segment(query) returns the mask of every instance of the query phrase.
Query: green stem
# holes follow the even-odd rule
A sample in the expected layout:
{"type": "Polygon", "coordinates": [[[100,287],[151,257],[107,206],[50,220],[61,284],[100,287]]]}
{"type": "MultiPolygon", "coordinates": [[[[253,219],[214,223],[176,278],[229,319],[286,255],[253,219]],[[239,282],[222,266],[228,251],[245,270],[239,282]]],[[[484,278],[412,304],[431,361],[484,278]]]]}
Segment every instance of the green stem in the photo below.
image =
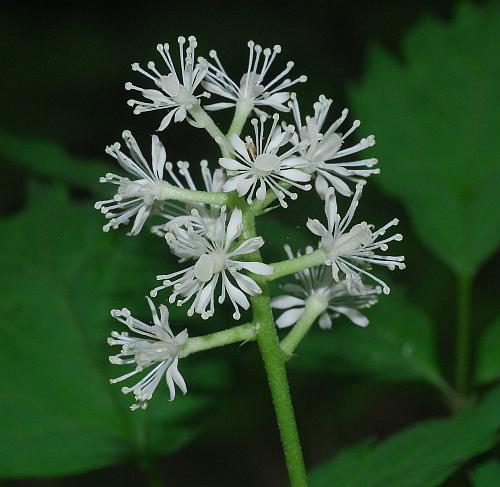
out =
{"type": "MultiPolygon", "coordinates": [[[[307,478],[289,387],[283,354],[281,350],[270,305],[269,289],[267,283],[262,277],[253,276],[263,292],[259,295],[255,296],[251,299],[254,323],[258,325],[257,340],[269,383],[281,439],[287,465],[291,487],[307,487],[307,478]]],[[[243,209],[244,218],[243,237],[247,239],[255,236],[255,219],[251,208],[247,205],[243,209]]],[[[258,251],[253,254],[256,260],[261,261],[260,253],[258,251]]]]}
{"type": "Polygon", "coordinates": [[[467,274],[458,275],[457,284],[457,330],[456,353],[456,372],[455,383],[457,391],[462,395],[466,395],[468,384],[469,367],[470,355],[470,347],[471,331],[470,327],[471,307],[471,299],[472,277],[467,274]]]}
{"type": "Polygon", "coordinates": [[[228,157],[229,153],[228,141],[226,137],[205,110],[201,106],[200,104],[196,104],[190,110],[189,108],[189,113],[200,127],[204,128],[220,147],[224,157],[228,157]]]}
{"type": "Polygon", "coordinates": [[[327,308],[328,304],[326,300],[321,298],[312,296],[306,302],[303,314],[285,338],[281,342],[281,349],[285,355],[285,359],[287,360],[292,357],[294,351],[298,345],[310,329],[312,325],[316,320],[327,308]]]}
{"type": "Polygon", "coordinates": [[[180,357],[184,357],[202,351],[231,344],[241,342],[245,342],[255,340],[257,333],[257,327],[252,323],[248,323],[241,325],[217,332],[202,336],[189,338],[185,345],[181,349],[180,357]]]}
{"type": "Polygon", "coordinates": [[[233,133],[239,136],[253,108],[253,104],[243,99],[239,99],[236,105],[235,113],[230,127],[228,131],[227,136],[231,135],[233,133]]]}
{"type": "Polygon", "coordinates": [[[270,264],[273,268],[273,273],[267,276],[265,276],[266,280],[271,281],[284,276],[292,274],[304,269],[324,264],[328,257],[322,249],[317,250],[293,259],[286,260],[270,264]]]}
{"type": "Polygon", "coordinates": [[[167,200],[172,200],[189,203],[196,202],[219,205],[220,206],[227,205],[231,205],[233,201],[233,193],[196,191],[178,187],[170,184],[164,181],[161,187],[161,193],[158,200],[162,201],[167,200]]]}

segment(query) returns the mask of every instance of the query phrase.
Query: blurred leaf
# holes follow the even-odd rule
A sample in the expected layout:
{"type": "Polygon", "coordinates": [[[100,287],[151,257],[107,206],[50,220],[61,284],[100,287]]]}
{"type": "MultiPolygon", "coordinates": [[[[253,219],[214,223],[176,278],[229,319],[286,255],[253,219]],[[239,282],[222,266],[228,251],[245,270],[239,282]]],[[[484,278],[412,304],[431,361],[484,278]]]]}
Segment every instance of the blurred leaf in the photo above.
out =
{"type": "Polygon", "coordinates": [[[337,485],[345,487],[431,487],[439,485],[445,480],[465,462],[493,447],[497,441],[500,424],[500,386],[487,395],[478,406],[463,411],[451,418],[426,421],[415,425],[394,435],[368,450],[367,445],[355,446],[353,453],[348,450],[342,452],[337,457],[313,470],[310,477],[310,487],[337,485]],[[336,476],[338,472],[342,473],[340,480],[336,476]]]}
{"type": "Polygon", "coordinates": [[[500,462],[494,459],[483,463],[474,469],[470,476],[472,483],[474,487],[496,487],[500,486],[500,462]]]}
{"type": "Polygon", "coordinates": [[[147,411],[128,411],[132,397],[121,395],[120,386],[110,386],[108,379],[122,374],[124,369],[108,364],[109,349],[105,339],[118,324],[108,315],[111,308],[126,305],[138,316],[146,318],[148,309],[142,297],[154,283],[154,272],[161,253],[153,251],[158,245],[148,246],[154,236],[142,235],[140,239],[101,232],[101,216],[87,203],[73,203],[62,189],[49,189],[36,186],[31,189],[29,206],[24,212],[0,222],[0,268],[0,291],[2,298],[0,325],[2,384],[3,401],[0,410],[0,477],[52,476],[80,472],[131,459],[137,460],[178,449],[199,431],[201,424],[190,419],[204,411],[208,400],[191,393],[169,404],[166,387],[159,387],[147,411]]]}
{"type": "Polygon", "coordinates": [[[475,379],[478,384],[485,384],[500,379],[500,316],[498,316],[496,320],[490,324],[483,335],[480,339],[478,349],[476,375],[475,379]]]}
{"type": "Polygon", "coordinates": [[[99,178],[109,172],[110,166],[100,161],[88,160],[80,160],[68,154],[66,150],[57,143],[49,140],[15,136],[0,129],[0,157],[11,164],[15,164],[41,176],[66,183],[78,188],[85,189],[97,194],[108,192],[99,182],[99,178]]]}
{"type": "Polygon", "coordinates": [[[309,477],[311,487],[331,487],[333,483],[340,486],[347,486],[357,465],[361,464],[370,453],[373,446],[373,440],[366,440],[352,447],[341,450],[335,457],[333,461],[329,461],[314,469],[309,477]]]}
{"type": "Polygon", "coordinates": [[[402,200],[411,216],[416,230],[426,245],[458,274],[473,274],[481,263],[493,253],[500,239],[500,206],[498,202],[498,189],[500,182],[500,147],[497,141],[500,125],[498,80],[500,76],[500,58],[497,53],[500,42],[500,8],[496,3],[484,8],[461,3],[452,24],[443,24],[435,20],[427,20],[411,31],[402,47],[404,62],[400,64],[389,54],[378,49],[371,54],[364,80],[350,91],[352,103],[360,117],[377,136],[377,148],[383,175],[373,178],[388,193],[402,200]]]}
{"type": "Polygon", "coordinates": [[[440,388],[447,388],[446,384],[440,375],[435,356],[435,342],[432,324],[424,313],[402,299],[391,295],[390,299],[382,297],[381,302],[365,312],[371,322],[367,328],[360,328],[345,319],[339,319],[329,331],[318,330],[307,337],[296,351],[296,356],[290,362],[291,366],[332,372],[340,374],[363,375],[379,380],[400,382],[407,381],[421,381],[431,383],[440,388]]]}

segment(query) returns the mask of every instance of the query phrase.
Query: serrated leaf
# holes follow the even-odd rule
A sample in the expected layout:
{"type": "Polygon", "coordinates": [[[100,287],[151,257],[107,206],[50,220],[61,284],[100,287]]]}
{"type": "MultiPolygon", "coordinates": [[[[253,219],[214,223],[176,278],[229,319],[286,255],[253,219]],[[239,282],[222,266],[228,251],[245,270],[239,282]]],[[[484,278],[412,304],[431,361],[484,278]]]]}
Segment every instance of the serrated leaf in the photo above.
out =
{"type": "Polygon", "coordinates": [[[500,316],[493,322],[489,326],[481,337],[479,343],[477,355],[477,362],[475,378],[478,384],[484,384],[492,382],[500,378],[500,316]]]}
{"type": "Polygon", "coordinates": [[[159,387],[147,411],[128,411],[131,398],[121,395],[120,387],[110,385],[108,379],[124,373],[109,364],[107,358],[110,352],[105,339],[118,324],[108,315],[111,308],[126,306],[145,319],[148,311],[143,296],[153,284],[158,257],[166,259],[161,245],[149,246],[147,235],[140,239],[101,233],[100,216],[88,203],[73,203],[63,189],[48,189],[36,186],[32,189],[28,208],[23,212],[0,222],[0,291],[2,298],[0,325],[2,384],[2,405],[0,409],[0,478],[60,475],[85,471],[131,459],[137,459],[174,451],[193,438],[201,424],[189,421],[189,417],[200,415],[208,401],[192,393],[169,404],[167,389],[159,387]]]}
{"type": "Polygon", "coordinates": [[[500,426],[500,386],[487,395],[478,406],[461,412],[454,417],[443,419],[424,421],[394,435],[367,451],[365,446],[361,451],[357,445],[354,455],[345,450],[337,457],[312,471],[310,478],[310,487],[319,487],[337,484],[337,478],[328,476],[331,472],[336,473],[345,462],[345,458],[355,457],[356,461],[349,462],[348,469],[343,468],[342,481],[338,484],[344,487],[384,487],[389,485],[393,487],[431,487],[439,485],[468,460],[488,450],[496,443],[500,426]]]}
{"type": "Polygon", "coordinates": [[[500,121],[498,80],[500,76],[500,58],[497,51],[500,43],[500,7],[495,4],[485,7],[460,4],[452,23],[446,24],[433,20],[423,21],[409,33],[402,46],[403,62],[398,62],[389,54],[378,49],[371,52],[365,76],[361,83],[350,90],[351,103],[370,131],[377,135],[377,149],[382,174],[374,179],[388,193],[402,200],[411,216],[414,226],[424,243],[456,273],[472,275],[481,263],[493,253],[500,239],[500,209],[497,193],[500,182],[500,147],[496,141],[500,128],[500,121]]]}
{"type": "Polygon", "coordinates": [[[390,298],[381,297],[381,302],[365,312],[371,321],[367,328],[359,328],[345,319],[340,319],[334,323],[332,330],[317,330],[304,339],[297,350],[296,355],[289,363],[293,367],[319,370],[350,375],[361,375],[383,381],[401,382],[412,381],[421,381],[431,383],[440,388],[447,387],[440,375],[435,356],[435,342],[433,326],[427,316],[420,310],[404,300],[391,295],[390,298]]]}
{"type": "Polygon", "coordinates": [[[492,459],[478,466],[474,470],[470,475],[471,480],[473,487],[498,487],[500,484],[500,463],[498,460],[492,459]]]}
{"type": "Polygon", "coordinates": [[[28,169],[34,174],[83,189],[88,190],[96,194],[104,194],[108,190],[99,184],[99,177],[104,176],[112,166],[100,161],[79,159],[72,156],[60,145],[56,142],[44,139],[16,136],[0,130],[0,158],[9,163],[28,169]]]}

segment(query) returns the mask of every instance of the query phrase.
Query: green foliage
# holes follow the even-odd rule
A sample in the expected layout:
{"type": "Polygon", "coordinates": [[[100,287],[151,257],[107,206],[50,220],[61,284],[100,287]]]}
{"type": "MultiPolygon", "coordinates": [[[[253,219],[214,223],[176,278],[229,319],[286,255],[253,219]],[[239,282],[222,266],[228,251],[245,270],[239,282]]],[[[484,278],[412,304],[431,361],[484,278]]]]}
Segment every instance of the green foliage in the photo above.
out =
{"type": "Polygon", "coordinates": [[[359,374],[384,381],[419,381],[431,383],[441,388],[446,386],[439,373],[435,355],[435,342],[432,324],[424,313],[401,298],[393,296],[389,299],[382,296],[380,303],[366,312],[371,324],[366,328],[360,328],[343,319],[339,319],[330,331],[316,331],[301,344],[290,364],[295,367],[327,371],[342,374],[359,374]]]}
{"type": "MultiPolygon", "coordinates": [[[[193,438],[202,425],[192,417],[200,414],[208,404],[207,400],[192,393],[169,404],[166,389],[160,386],[148,410],[133,413],[127,409],[133,398],[121,394],[119,385],[109,385],[108,379],[125,373],[123,368],[106,364],[110,349],[105,343],[110,331],[120,327],[109,315],[110,308],[127,306],[139,316],[146,316],[147,306],[141,295],[154,285],[154,273],[162,254],[153,251],[161,246],[149,245],[154,238],[146,236],[140,240],[115,234],[101,234],[101,217],[89,204],[72,202],[63,189],[32,186],[28,208],[24,212],[0,222],[0,233],[5,236],[0,242],[0,292],[2,296],[0,311],[0,327],[2,383],[3,400],[0,410],[0,477],[10,478],[70,474],[132,459],[140,461],[155,455],[174,451],[193,438]]],[[[220,366],[213,373],[220,374],[220,366]]]]}
{"type": "Polygon", "coordinates": [[[109,172],[110,166],[100,161],[86,160],[79,160],[68,154],[64,148],[55,142],[45,139],[40,139],[16,136],[0,130],[0,158],[10,163],[24,168],[36,175],[66,183],[79,188],[90,190],[95,193],[107,193],[106,188],[99,184],[99,177],[109,172]]]}
{"type": "Polygon", "coordinates": [[[373,447],[366,443],[344,451],[332,460],[317,468],[310,474],[310,487],[325,487],[338,484],[344,487],[431,487],[439,485],[468,460],[491,448],[496,443],[500,424],[500,387],[489,393],[478,406],[461,412],[451,418],[425,421],[415,425],[394,435],[373,447]]]}
{"type": "Polygon", "coordinates": [[[479,343],[477,355],[477,365],[475,378],[477,383],[484,384],[500,379],[500,315],[494,322],[490,324],[481,338],[479,343]]]}
{"type": "Polygon", "coordinates": [[[435,20],[424,21],[408,35],[402,46],[403,62],[398,62],[391,55],[378,49],[371,52],[366,73],[361,83],[350,90],[351,103],[368,128],[377,135],[377,150],[383,175],[373,179],[389,194],[401,199],[412,218],[415,228],[423,242],[456,273],[471,275],[494,251],[500,239],[500,206],[498,202],[498,189],[500,182],[500,147],[496,141],[500,132],[500,121],[498,80],[500,76],[500,60],[497,47],[500,43],[500,9],[496,3],[485,9],[463,3],[451,24],[445,25],[435,20]]]}
{"type": "Polygon", "coordinates": [[[500,462],[497,460],[490,460],[475,468],[473,472],[470,475],[471,480],[474,487],[498,487],[500,484],[500,462]]]}

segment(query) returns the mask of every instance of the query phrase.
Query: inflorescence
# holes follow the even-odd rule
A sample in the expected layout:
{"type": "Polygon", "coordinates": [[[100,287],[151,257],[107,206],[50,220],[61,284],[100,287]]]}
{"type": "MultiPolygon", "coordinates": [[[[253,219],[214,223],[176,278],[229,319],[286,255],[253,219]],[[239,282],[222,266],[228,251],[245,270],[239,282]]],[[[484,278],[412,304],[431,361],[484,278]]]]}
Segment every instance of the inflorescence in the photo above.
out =
{"type": "MultiPolygon", "coordinates": [[[[370,270],[377,265],[391,270],[404,268],[404,256],[385,256],[389,243],[402,240],[401,234],[383,235],[398,222],[396,218],[378,229],[366,222],[351,224],[368,178],[380,172],[375,158],[358,158],[358,153],[376,144],[372,134],[353,143],[349,141],[360,124],[357,119],[344,131],[348,110],[344,109],[337,120],[326,123],[332,101],[321,94],[310,115],[302,116],[297,95],[288,90],[307,80],[306,76],[288,77],[293,67],[291,60],[276,71],[281,47],[263,48],[250,40],[247,68],[242,75],[233,79],[224,68],[216,51],[209,51],[208,58],[196,57],[196,37],[178,37],[178,55],[172,55],[170,44],[158,44],[161,66],[150,60],[145,68],[134,62],[131,69],[143,76],[144,88],[127,81],[125,88],[138,94],[140,99],[128,100],[134,114],[162,110],[164,114],[157,130],[163,131],[173,122],[186,121],[195,127],[206,129],[223,153],[217,161],[202,160],[195,169],[186,161],[168,162],[166,149],[156,134],[152,136],[151,153],[145,156],[130,131],[124,131],[122,136],[126,150],[117,142],[107,147],[106,152],[116,160],[127,175],[106,174],[100,182],[115,184],[116,192],[112,198],[95,204],[108,220],[103,231],[129,226],[128,235],[138,236],[148,221],[154,221],[150,229],[179,260],[180,269],[168,269],[156,277],[159,283],[146,298],[152,314],[152,325],[134,318],[128,309],[115,309],[110,314],[129,331],[112,332],[108,344],[121,346],[120,352],[110,358],[111,363],[132,366],[131,370],[111,382],[125,381],[138,374],[143,377],[134,385],[123,387],[121,391],[135,395],[134,409],[146,407],[160,381],[165,377],[171,401],[177,389],[186,394],[187,388],[179,369],[179,359],[199,351],[197,337],[189,337],[187,329],[174,333],[170,327],[168,306],[161,303],[158,311],[151,299],[160,295],[168,304],[187,305],[187,317],[197,313],[204,319],[212,318],[218,305],[231,302],[233,320],[239,320],[250,307],[253,298],[261,294],[264,282],[286,275],[296,280],[282,285],[284,294],[273,298],[271,305],[279,314],[276,320],[277,328],[309,327],[316,319],[323,330],[331,328],[334,319],[342,315],[358,326],[368,326],[368,320],[361,311],[377,303],[381,292],[389,294],[389,285],[370,270]],[[257,236],[247,219],[279,207],[286,208],[313,188],[315,194],[324,201],[326,224],[310,218],[306,225],[318,242],[302,251],[285,246],[287,260],[274,264],[262,263],[259,250],[265,245],[265,236],[257,236]],[[233,108],[234,117],[228,132],[223,134],[207,112],[233,108]],[[341,217],[336,198],[351,198],[347,211],[341,217]]],[[[213,347],[255,339],[260,325],[251,321],[246,325],[233,326],[218,332],[210,342],[213,347]]]]}

